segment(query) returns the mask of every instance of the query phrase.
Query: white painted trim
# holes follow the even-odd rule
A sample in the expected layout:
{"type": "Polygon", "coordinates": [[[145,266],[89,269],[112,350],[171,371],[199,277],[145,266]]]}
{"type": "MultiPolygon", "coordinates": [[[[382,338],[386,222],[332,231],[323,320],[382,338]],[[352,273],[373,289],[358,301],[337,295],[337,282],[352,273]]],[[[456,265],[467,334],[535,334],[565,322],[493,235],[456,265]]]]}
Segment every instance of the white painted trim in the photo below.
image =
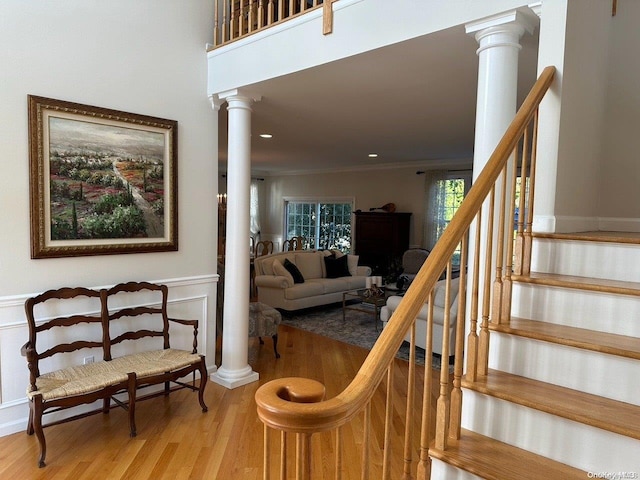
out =
{"type": "Polygon", "coordinates": [[[424,160],[409,162],[405,162],[378,164],[372,164],[338,168],[311,169],[299,170],[292,170],[262,173],[261,176],[269,177],[270,176],[285,176],[308,175],[314,175],[328,173],[342,173],[372,171],[385,170],[395,170],[405,168],[414,168],[427,170],[432,169],[471,169],[474,161],[470,158],[460,159],[446,159],[424,160]]]}
{"type": "Polygon", "coordinates": [[[598,219],[599,230],[604,231],[634,232],[640,232],[640,218],[622,218],[602,217],[598,219]]]}
{"type": "Polygon", "coordinates": [[[259,373],[252,371],[249,367],[249,371],[246,375],[229,377],[219,370],[210,376],[210,380],[215,383],[223,386],[228,389],[232,389],[249,384],[255,382],[259,380],[259,373]]]}
{"type": "MultiPolygon", "coordinates": [[[[198,276],[159,280],[150,280],[149,283],[164,284],[170,288],[175,287],[191,286],[212,283],[218,283],[220,278],[218,274],[211,274],[198,276]]],[[[43,292],[33,292],[24,294],[0,297],[0,309],[19,306],[23,306],[25,301],[29,298],[37,295],[43,292]]],[[[115,284],[111,285],[89,286],[87,288],[98,290],[102,288],[112,288],[115,284]]]]}

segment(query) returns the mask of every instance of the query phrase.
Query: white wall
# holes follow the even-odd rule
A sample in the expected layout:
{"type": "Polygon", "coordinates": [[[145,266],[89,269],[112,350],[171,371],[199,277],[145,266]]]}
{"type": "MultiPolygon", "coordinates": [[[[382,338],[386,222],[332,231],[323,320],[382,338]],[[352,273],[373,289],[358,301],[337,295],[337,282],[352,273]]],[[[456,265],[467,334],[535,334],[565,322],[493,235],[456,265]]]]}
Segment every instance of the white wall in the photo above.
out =
{"type": "MultiPolygon", "coordinates": [[[[281,243],[284,227],[283,197],[345,197],[354,199],[354,210],[360,209],[364,211],[382,206],[387,203],[395,203],[397,212],[411,212],[410,246],[424,247],[423,240],[424,206],[425,196],[424,192],[425,176],[416,174],[417,170],[424,171],[421,167],[402,166],[398,168],[335,172],[319,172],[306,174],[273,176],[265,177],[266,200],[263,217],[262,238],[271,238],[281,243]]],[[[470,161],[466,161],[467,167],[470,168],[470,161]]]]}
{"type": "Polygon", "coordinates": [[[0,378],[1,388],[0,433],[25,428],[27,411],[24,395],[28,377],[26,363],[18,351],[28,337],[22,305],[26,296],[60,286],[105,286],[128,280],[162,281],[169,284],[172,313],[198,316],[202,322],[199,342],[206,351],[209,367],[214,370],[216,268],[217,114],[213,112],[206,95],[207,73],[205,46],[212,36],[213,2],[198,0],[108,0],[67,0],[63,2],[3,0],[0,4],[0,140],[2,174],[0,178],[0,378]],[[80,257],[63,259],[30,259],[27,94],[53,98],[178,121],[179,252],[80,257]]]}
{"type": "Polygon", "coordinates": [[[618,14],[611,21],[611,40],[609,52],[608,77],[606,88],[606,96],[607,100],[604,127],[604,143],[600,189],[600,202],[599,215],[607,221],[612,228],[640,232],[640,191],[637,187],[640,179],[640,163],[637,158],[640,147],[640,137],[638,133],[638,120],[640,116],[640,67],[638,25],[640,18],[640,3],[634,0],[618,0],[618,14]]]}
{"type": "Polygon", "coordinates": [[[615,27],[615,17],[611,17],[611,3],[594,0],[560,0],[543,3],[539,57],[539,69],[553,64],[557,70],[551,93],[541,106],[539,157],[536,197],[536,221],[533,227],[539,231],[570,231],[597,230],[600,226],[598,217],[599,205],[602,200],[599,194],[604,155],[603,134],[606,125],[605,112],[607,85],[610,80],[608,70],[608,58],[610,47],[610,33],[615,27]]]}

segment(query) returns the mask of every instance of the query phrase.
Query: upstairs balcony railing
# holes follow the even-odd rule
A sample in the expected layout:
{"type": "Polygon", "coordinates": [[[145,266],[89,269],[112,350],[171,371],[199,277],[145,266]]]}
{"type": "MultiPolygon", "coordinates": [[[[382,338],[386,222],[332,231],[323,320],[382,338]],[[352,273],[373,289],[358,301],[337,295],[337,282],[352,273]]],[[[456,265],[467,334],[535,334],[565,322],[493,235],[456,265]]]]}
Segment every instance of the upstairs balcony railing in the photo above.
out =
{"type": "Polygon", "coordinates": [[[214,36],[213,49],[264,29],[302,15],[323,6],[324,2],[330,4],[337,0],[215,0],[214,36]]]}
{"type": "Polygon", "coordinates": [[[349,458],[348,463],[359,462],[362,479],[375,478],[429,479],[431,475],[431,456],[441,458],[451,441],[461,437],[462,397],[461,384],[464,364],[466,378],[473,381],[488,370],[489,322],[509,323],[512,275],[526,273],[530,267],[538,118],[538,107],[553,81],[555,67],[547,67],[538,79],[457,212],[424,264],[353,380],[342,392],[326,400],[324,386],[315,380],[299,378],[274,379],[260,387],[256,393],[258,415],[264,425],[264,478],[289,478],[288,465],[295,465],[295,479],[320,478],[320,471],[335,471],[335,479],[343,479],[345,445],[349,442],[349,452],[360,450],[360,458],[349,458]],[[434,340],[434,289],[444,273],[445,301],[441,354],[443,362],[439,377],[439,396],[432,399],[431,384],[438,381],[430,367],[434,340]],[[428,300],[427,331],[424,337],[426,363],[422,379],[416,367],[416,318],[428,300]],[[394,358],[407,333],[412,340],[408,375],[394,375],[394,358]],[[312,436],[321,432],[331,432],[331,448],[335,453],[335,459],[314,456],[312,436]],[[452,258],[459,245],[462,253],[458,292],[457,313],[453,314],[452,258]],[[402,399],[393,398],[393,386],[406,384],[405,419],[398,418],[394,409],[402,399]],[[345,426],[353,421],[361,422],[362,441],[345,434],[345,426]],[[404,439],[404,452],[391,452],[390,437],[401,435],[404,439]],[[450,328],[455,328],[456,338],[454,351],[450,350],[450,328]],[[446,367],[446,359],[455,354],[453,373],[446,367]],[[288,458],[294,448],[287,448],[290,437],[295,445],[295,458],[288,458]],[[277,441],[272,430],[280,432],[280,448],[273,448],[277,441]],[[464,344],[464,331],[469,331],[466,348],[464,344]],[[516,195],[519,176],[521,180],[520,195],[516,195]]]}

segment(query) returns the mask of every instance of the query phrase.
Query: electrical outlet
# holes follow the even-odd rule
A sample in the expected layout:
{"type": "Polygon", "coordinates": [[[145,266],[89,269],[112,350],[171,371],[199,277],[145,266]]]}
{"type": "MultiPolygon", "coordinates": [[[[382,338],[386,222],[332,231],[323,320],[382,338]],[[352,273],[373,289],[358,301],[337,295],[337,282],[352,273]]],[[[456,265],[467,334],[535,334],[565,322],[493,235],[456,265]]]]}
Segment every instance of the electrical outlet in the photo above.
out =
{"type": "Polygon", "coordinates": [[[83,362],[84,365],[94,363],[94,356],[87,356],[89,357],[84,357],[83,362]]]}

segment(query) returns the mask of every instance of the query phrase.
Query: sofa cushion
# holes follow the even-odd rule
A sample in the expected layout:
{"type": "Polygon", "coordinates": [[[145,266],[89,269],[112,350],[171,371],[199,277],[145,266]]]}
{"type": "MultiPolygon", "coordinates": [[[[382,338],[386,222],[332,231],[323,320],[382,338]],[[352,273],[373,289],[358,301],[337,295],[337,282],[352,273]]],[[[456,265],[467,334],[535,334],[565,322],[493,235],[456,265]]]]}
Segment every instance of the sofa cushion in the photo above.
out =
{"type": "Polygon", "coordinates": [[[286,299],[293,300],[322,295],[324,292],[324,288],[321,282],[315,281],[310,281],[300,284],[296,284],[292,287],[284,290],[284,295],[286,299]]]}
{"type": "Polygon", "coordinates": [[[287,259],[285,259],[283,266],[287,271],[291,274],[295,284],[305,283],[303,282],[305,281],[304,277],[296,265],[287,259]]]}
{"type": "Polygon", "coordinates": [[[282,276],[286,278],[287,282],[287,287],[292,287],[295,283],[292,275],[277,258],[273,262],[273,269],[274,275],[278,276],[282,276]]]}
{"type": "Polygon", "coordinates": [[[347,255],[348,268],[351,275],[352,276],[358,275],[358,267],[359,257],[358,255],[354,255],[348,254],[350,255],[347,255]]]}
{"type": "MultiPolygon", "coordinates": [[[[446,284],[446,280],[441,280],[436,283],[435,289],[435,293],[434,306],[445,307],[446,284]]],[[[459,290],[459,278],[451,279],[451,288],[450,297],[452,302],[456,298],[459,290]]]]}
{"type": "Polygon", "coordinates": [[[322,290],[323,294],[330,294],[342,292],[349,290],[349,284],[348,279],[352,277],[340,277],[342,278],[322,279],[315,279],[309,280],[309,283],[313,282],[322,286],[322,290]]]}
{"type": "Polygon", "coordinates": [[[322,263],[324,256],[316,252],[311,252],[307,253],[297,253],[295,256],[295,264],[303,275],[305,279],[322,278],[322,263]]]}
{"type": "Polygon", "coordinates": [[[326,271],[326,278],[333,279],[352,275],[349,271],[347,260],[347,256],[344,256],[337,258],[333,256],[325,256],[324,260],[326,271]]]}

